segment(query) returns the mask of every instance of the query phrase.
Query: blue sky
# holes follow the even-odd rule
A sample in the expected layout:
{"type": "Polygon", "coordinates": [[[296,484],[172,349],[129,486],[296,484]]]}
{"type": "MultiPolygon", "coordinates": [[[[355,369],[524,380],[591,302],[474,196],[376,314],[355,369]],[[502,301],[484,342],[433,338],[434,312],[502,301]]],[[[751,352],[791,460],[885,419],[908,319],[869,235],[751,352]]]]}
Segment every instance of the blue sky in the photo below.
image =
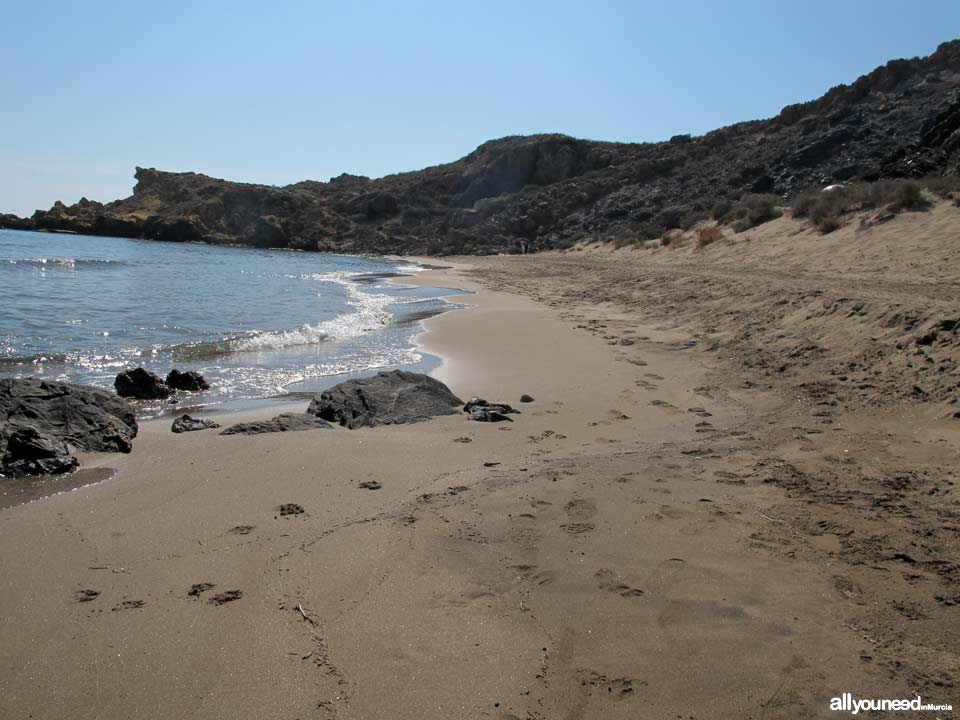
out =
{"type": "Polygon", "coordinates": [[[72,204],[82,196],[107,201],[130,194],[136,165],[273,184],[332,177],[344,171],[375,176],[456,160],[487,139],[518,133],[555,132],[602,140],[655,141],[683,132],[698,134],[732,122],[774,115],[786,104],[810,99],[893,58],[930,54],[941,41],[960,36],[960,2],[952,0],[802,2],[617,2],[392,2],[189,2],[141,3],[0,0],[5,40],[0,46],[0,212],[30,213],[59,199],[72,204]]]}

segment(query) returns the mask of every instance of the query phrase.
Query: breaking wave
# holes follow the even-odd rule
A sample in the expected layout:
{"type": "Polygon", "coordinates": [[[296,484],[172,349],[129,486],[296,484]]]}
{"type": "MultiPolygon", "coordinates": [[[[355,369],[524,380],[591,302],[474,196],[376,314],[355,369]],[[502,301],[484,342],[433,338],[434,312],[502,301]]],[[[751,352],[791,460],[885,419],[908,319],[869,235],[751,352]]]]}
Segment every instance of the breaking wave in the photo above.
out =
{"type": "Polygon", "coordinates": [[[234,349],[238,351],[259,351],[281,349],[315,344],[329,340],[345,340],[386,327],[390,324],[393,315],[384,308],[395,301],[391,296],[362,291],[350,278],[356,273],[335,272],[304,275],[299,278],[344,285],[347,292],[346,304],[354,310],[348,313],[343,313],[333,318],[313,325],[307,324],[292,330],[260,333],[237,341],[234,349]]]}

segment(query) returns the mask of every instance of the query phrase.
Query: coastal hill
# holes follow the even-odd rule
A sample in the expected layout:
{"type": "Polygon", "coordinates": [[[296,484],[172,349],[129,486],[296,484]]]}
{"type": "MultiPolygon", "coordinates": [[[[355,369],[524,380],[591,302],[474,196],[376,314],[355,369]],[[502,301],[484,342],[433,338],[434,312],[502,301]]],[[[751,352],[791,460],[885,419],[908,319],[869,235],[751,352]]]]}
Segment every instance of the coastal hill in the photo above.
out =
{"type": "Polygon", "coordinates": [[[61,202],[26,219],[0,214],[0,227],[78,232],[87,234],[353,253],[435,254],[485,254],[571,247],[580,240],[605,235],[653,238],[674,227],[687,227],[706,216],[718,201],[754,194],[784,196],[829,183],[957,174],[960,164],[960,39],[944,43],[929,57],[892,61],[849,84],[836,86],[818,100],[786,107],[773,119],[743,122],[696,137],[678,135],[665,142],[634,144],[588,141],[561,135],[510,137],[487,142],[459,161],[377,179],[344,174],[327,182],[306,181],[282,187],[232,182],[195,174],[137,168],[133,196],[105,204],[84,199],[69,207],[61,202]]]}

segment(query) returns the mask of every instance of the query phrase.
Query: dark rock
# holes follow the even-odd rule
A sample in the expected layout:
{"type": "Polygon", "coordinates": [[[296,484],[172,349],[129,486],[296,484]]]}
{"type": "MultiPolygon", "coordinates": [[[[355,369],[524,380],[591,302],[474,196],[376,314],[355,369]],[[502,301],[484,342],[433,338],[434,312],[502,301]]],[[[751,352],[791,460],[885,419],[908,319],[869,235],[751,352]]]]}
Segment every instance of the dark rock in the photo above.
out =
{"type": "Polygon", "coordinates": [[[32,425],[6,424],[3,429],[0,443],[5,449],[0,464],[3,475],[14,478],[30,475],[50,475],[68,472],[78,467],[78,460],[71,455],[65,442],[57,438],[40,432],[32,425]]]}
{"type": "Polygon", "coordinates": [[[205,229],[197,217],[164,217],[154,216],[149,218],[144,222],[141,232],[145,238],[167,242],[197,242],[203,239],[205,233],[205,229]]]}
{"type": "Polygon", "coordinates": [[[120,373],[116,376],[114,384],[117,394],[123,397],[129,397],[139,399],[167,399],[172,393],[171,388],[157,375],[140,367],[120,373]]]}
{"type": "Polygon", "coordinates": [[[312,401],[307,412],[318,417],[338,423],[351,429],[386,424],[399,424],[423,421],[436,416],[455,414],[461,402],[444,384],[424,374],[395,370],[380,373],[374,377],[345,381],[324,392],[312,401]]]}
{"type": "Polygon", "coordinates": [[[496,409],[496,406],[475,406],[469,410],[469,419],[474,421],[485,422],[496,422],[505,421],[512,422],[512,419],[502,412],[496,409]]]}
{"type": "Polygon", "coordinates": [[[267,433],[301,431],[316,429],[331,428],[330,424],[322,419],[306,414],[285,413],[265,421],[235,424],[222,431],[220,435],[250,435],[267,433]]]}
{"type": "Polygon", "coordinates": [[[30,423],[42,432],[48,432],[80,450],[96,452],[130,452],[138,428],[133,407],[126,401],[109,392],[97,388],[33,379],[0,379],[0,422],[30,423]]]}
{"type": "Polygon", "coordinates": [[[477,407],[489,407],[503,413],[519,413],[520,411],[505,403],[492,403],[484,399],[474,397],[463,406],[463,412],[468,412],[477,407]]]}
{"type": "Polygon", "coordinates": [[[50,474],[66,472],[78,466],[72,454],[74,449],[95,452],[129,452],[137,432],[137,424],[133,409],[127,402],[108,392],[99,389],[33,379],[1,379],[0,384],[0,460],[3,475],[50,474]]]}
{"type": "Polygon", "coordinates": [[[535,398],[527,394],[522,394],[520,398],[520,402],[525,403],[527,403],[534,402],[535,398]]]}
{"type": "Polygon", "coordinates": [[[210,385],[201,374],[195,371],[190,371],[182,372],[174,368],[168,374],[166,378],[166,383],[171,389],[195,392],[209,389],[210,385]]]}
{"type": "Polygon", "coordinates": [[[288,242],[287,236],[280,219],[273,216],[265,216],[258,218],[252,232],[246,238],[249,244],[259,247],[279,248],[287,246],[288,242]]]}
{"type": "Polygon", "coordinates": [[[520,411],[505,403],[491,403],[484,399],[475,397],[464,405],[463,411],[468,413],[471,420],[483,422],[489,422],[512,421],[507,415],[520,413],[520,411]]]}
{"type": "Polygon", "coordinates": [[[184,414],[173,421],[171,428],[173,433],[180,433],[196,431],[207,429],[220,428],[219,424],[211,420],[193,418],[189,414],[184,414]]]}

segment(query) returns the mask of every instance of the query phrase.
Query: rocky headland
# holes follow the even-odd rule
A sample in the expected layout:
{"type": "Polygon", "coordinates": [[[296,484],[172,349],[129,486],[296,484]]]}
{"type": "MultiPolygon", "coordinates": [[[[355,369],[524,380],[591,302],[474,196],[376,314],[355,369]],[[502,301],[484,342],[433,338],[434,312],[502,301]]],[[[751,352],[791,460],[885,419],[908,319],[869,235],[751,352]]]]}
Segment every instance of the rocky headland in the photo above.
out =
{"type": "Polygon", "coordinates": [[[133,196],[105,204],[85,199],[69,207],[61,202],[28,218],[0,214],[0,227],[154,239],[354,253],[425,254],[486,254],[564,248],[594,236],[654,238],[672,228],[685,227],[708,214],[718,201],[740,199],[746,194],[792,195],[810,187],[839,182],[956,174],[960,157],[960,39],[944,43],[930,57],[894,60],[846,85],[838,85],[819,99],[786,107],[774,118],[739,123],[696,137],[681,134],[658,144],[598,142],[557,135],[510,137],[489,141],[456,162],[376,179],[345,174],[326,182],[306,181],[280,187],[226,181],[196,174],[137,168],[133,196]]]}

